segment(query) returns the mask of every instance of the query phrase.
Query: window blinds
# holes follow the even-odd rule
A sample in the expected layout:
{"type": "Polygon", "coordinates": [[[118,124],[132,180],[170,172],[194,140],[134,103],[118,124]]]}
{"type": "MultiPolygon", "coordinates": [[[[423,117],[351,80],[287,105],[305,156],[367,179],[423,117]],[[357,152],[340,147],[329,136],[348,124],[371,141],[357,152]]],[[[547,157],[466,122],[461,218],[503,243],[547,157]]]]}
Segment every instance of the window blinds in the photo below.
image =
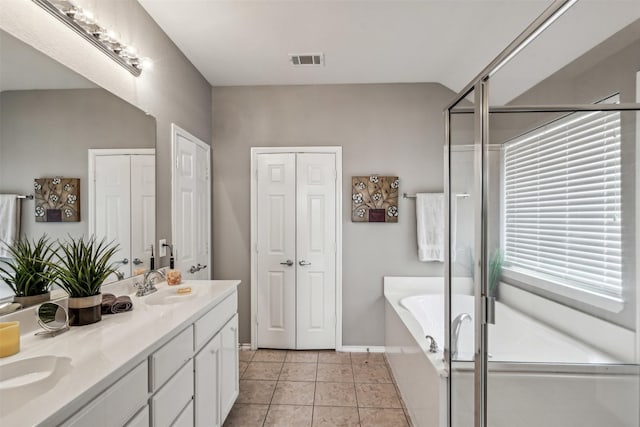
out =
{"type": "Polygon", "coordinates": [[[590,112],[571,114],[505,144],[504,171],[504,236],[505,266],[517,272],[535,276],[595,294],[621,300],[621,149],[619,112],[590,112]]]}

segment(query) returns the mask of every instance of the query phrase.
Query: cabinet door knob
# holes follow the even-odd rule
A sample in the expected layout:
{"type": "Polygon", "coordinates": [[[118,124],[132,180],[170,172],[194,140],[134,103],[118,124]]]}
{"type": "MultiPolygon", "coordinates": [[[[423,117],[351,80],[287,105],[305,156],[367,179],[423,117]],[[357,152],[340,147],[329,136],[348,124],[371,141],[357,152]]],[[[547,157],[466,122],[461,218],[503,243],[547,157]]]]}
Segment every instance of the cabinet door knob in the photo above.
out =
{"type": "Polygon", "coordinates": [[[291,266],[295,263],[290,259],[286,260],[285,262],[281,262],[280,265],[284,265],[291,266]]]}
{"type": "Polygon", "coordinates": [[[306,266],[311,265],[311,262],[309,262],[305,260],[300,260],[299,263],[300,266],[306,266]]]}
{"type": "Polygon", "coordinates": [[[138,258],[134,258],[132,262],[134,263],[132,264],[138,265],[143,264],[143,261],[138,258]]]}

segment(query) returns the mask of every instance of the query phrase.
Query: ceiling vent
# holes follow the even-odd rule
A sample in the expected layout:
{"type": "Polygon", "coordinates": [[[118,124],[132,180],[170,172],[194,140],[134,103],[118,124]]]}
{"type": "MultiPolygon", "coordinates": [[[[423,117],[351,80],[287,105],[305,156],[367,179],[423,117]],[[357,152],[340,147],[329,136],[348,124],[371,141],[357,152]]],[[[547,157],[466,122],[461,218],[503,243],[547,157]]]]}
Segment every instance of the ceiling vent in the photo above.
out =
{"type": "Polygon", "coordinates": [[[320,53],[315,53],[313,54],[289,54],[289,59],[291,64],[295,66],[324,66],[324,54],[320,53]]]}

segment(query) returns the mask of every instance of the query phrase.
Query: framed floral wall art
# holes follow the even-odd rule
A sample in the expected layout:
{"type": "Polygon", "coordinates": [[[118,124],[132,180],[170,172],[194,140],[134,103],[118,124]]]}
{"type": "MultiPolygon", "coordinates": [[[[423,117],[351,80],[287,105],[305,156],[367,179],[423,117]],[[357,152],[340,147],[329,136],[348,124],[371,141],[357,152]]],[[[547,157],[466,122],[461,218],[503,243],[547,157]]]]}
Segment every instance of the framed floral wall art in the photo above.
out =
{"type": "Polygon", "coordinates": [[[352,177],[352,222],[385,222],[398,223],[398,208],[399,178],[396,176],[385,176],[371,175],[369,176],[356,176],[352,177]]]}
{"type": "Polygon", "coordinates": [[[65,178],[57,177],[55,178],[45,178],[35,179],[34,185],[35,199],[35,212],[36,222],[76,222],[80,221],[80,178],[65,178]]]}

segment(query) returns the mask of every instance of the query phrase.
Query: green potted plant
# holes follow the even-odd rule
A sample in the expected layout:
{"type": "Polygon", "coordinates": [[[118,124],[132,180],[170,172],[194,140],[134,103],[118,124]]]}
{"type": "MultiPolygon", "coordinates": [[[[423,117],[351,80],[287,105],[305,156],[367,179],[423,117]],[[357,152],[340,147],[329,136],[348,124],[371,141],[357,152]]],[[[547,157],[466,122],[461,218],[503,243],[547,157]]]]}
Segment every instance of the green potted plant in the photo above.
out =
{"type": "Polygon", "coordinates": [[[1,242],[7,246],[11,259],[1,261],[5,265],[0,267],[0,277],[10,288],[15,294],[14,301],[26,307],[42,303],[50,299],[50,286],[55,281],[57,272],[51,265],[51,261],[57,250],[44,234],[38,241],[30,241],[25,238],[17,241],[11,245],[1,242]]]}
{"type": "Polygon", "coordinates": [[[488,323],[495,324],[495,302],[498,295],[498,288],[502,274],[502,269],[504,261],[504,252],[500,249],[496,249],[489,258],[488,285],[488,305],[489,303],[488,323]]]}
{"type": "Polygon", "coordinates": [[[58,273],[58,283],[69,295],[68,303],[69,315],[69,325],[78,326],[94,323],[101,320],[101,286],[107,277],[115,271],[117,267],[111,263],[111,259],[118,249],[118,244],[109,243],[104,239],[97,243],[95,236],[86,240],[82,237],[77,239],[70,238],[68,242],[59,244],[61,251],[56,254],[60,262],[55,267],[58,273]]]}
{"type": "Polygon", "coordinates": [[[496,249],[492,254],[489,260],[488,290],[489,296],[495,298],[498,296],[498,288],[502,274],[502,269],[504,261],[504,255],[502,250],[496,249]]]}

